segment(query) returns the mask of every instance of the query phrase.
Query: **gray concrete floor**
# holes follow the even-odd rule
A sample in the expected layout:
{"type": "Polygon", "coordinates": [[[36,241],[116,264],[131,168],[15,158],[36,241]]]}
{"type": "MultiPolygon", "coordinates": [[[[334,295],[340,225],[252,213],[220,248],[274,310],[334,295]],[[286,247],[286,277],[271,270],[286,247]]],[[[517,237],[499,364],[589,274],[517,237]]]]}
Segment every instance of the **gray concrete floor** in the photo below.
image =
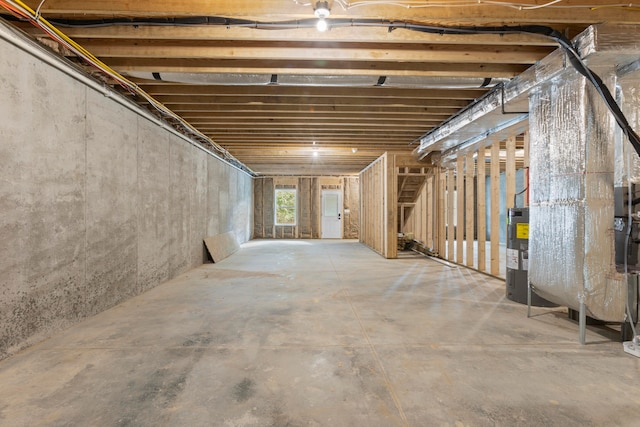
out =
{"type": "Polygon", "coordinates": [[[239,253],[215,265],[205,265],[81,323],[0,363],[0,425],[5,426],[454,426],[604,426],[640,424],[640,360],[624,354],[621,345],[599,330],[589,328],[586,347],[577,344],[578,328],[561,309],[535,309],[536,317],[526,318],[526,307],[504,299],[504,282],[463,268],[452,268],[419,256],[387,261],[354,241],[262,241],[246,243],[239,253]]]}

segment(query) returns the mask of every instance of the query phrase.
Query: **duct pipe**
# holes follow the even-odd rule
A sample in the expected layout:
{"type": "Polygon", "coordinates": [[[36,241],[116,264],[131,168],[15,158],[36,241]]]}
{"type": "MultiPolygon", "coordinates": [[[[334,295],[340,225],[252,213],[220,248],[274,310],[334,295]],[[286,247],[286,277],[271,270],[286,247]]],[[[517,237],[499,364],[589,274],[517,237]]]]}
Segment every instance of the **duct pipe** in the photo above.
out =
{"type": "Polygon", "coordinates": [[[239,85],[254,86],[271,85],[288,86],[347,87],[371,87],[443,89],[476,89],[489,88],[508,81],[508,79],[500,78],[477,78],[416,76],[337,75],[253,74],[207,73],[153,72],[131,71],[126,75],[136,78],[188,84],[217,85],[239,85]]]}

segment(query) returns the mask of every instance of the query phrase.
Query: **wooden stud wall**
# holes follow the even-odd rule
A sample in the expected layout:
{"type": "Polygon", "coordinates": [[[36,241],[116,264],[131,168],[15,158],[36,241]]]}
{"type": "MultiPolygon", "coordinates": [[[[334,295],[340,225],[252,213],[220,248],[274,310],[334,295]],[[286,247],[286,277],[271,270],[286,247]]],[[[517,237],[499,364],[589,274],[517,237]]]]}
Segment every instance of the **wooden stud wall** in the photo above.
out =
{"type": "Polygon", "coordinates": [[[385,153],[360,173],[360,189],[361,223],[360,241],[386,258],[397,258],[398,235],[398,174],[397,167],[406,167],[410,163],[416,163],[410,156],[401,156],[385,153]]]}
{"type": "MultiPolygon", "coordinates": [[[[443,197],[444,192],[440,190],[442,184],[441,179],[445,176],[440,174],[439,168],[426,168],[422,167],[419,173],[415,172],[416,175],[423,174],[425,177],[425,182],[414,202],[410,203],[399,203],[400,227],[399,231],[406,233],[412,233],[415,240],[419,242],[428,249],[434,252],[441,253],[445,252],[439,247],[439,234],[444,235],[445,231],[439,229],[438,216],[439,214],[438,207],[443,205],[442,201],[437,198],[443,197]]],[[[398,168],[400,172],[404,168],[398,168]]]]}
{"type": "Polygon", "coordinates": [[[414,238],[441,257],[460,264],[501,277],[502,254],[500,248],[501,220],[500,213],[512,206],[516,189],[516,172],[519,167],[526,168],[528,164],[528,134],[503,141],[496,141],[473,152],[464,153],[457,157],[454,167],[450,169],[418,167],[423,172],[427,169],[425,184],[414,201],[406,201],[391,204],[398,196],[398,187],[406,188],[402,181],[398,184],[398,177],[415,174],[408,165],[409,161],[401,156],[384,154],[360,174],[362,201],[361,241],[388,258],[395,257],[397,248],[395,232],[413,233],[414,238]],[[518,159],[516,149],[524,147],[525,156],[518,159]],[[487,246],[487,231],[491,233],[487,246]],[[502,175],[506,184],[501,184],[502,175]]]}
{"type": "MultiPolygon", "coordinates": [[[[482,271],[486,271],[495,276],[502,277],[501,264],[504,265],[500,248],[500,238],[501,228],[506,226],[500,220],[500,213],[513,206],[514,197],[516,189],[516,172],[518,168],[528,168],[528,152],[529,136],[525,134],[521,137],[513,137],[503,141],[496,141],[486,147],[481,147],[475,152],[468,152],[457,157],[451,169],[442,169],[437,180],[440,188],[432,191],[440,191],[434,199],[437,208],[435,228],[443,240],[437,243],[440,257],[482,271]],[[524,148],[524,158],[516,156],[518,148],[524,148]],[[490,232],[489,251],[487,249],[487,230],[490,232]],[[507,183],[502,186],[501,179],[507,183]],[[492,220],[487,224],[488,217],[492,220]]],[[[429,222],[432,218],[426,214],[415,221],[429,222]]]]}
{"type": "Polygon", "coordinates": [[[360,173],[360,185],[361,225],[360,242],[368,246],[383,256],[385,255],[384,244],[384,236],[381,231],[384,227],[384,198],[385,194],[384,189],[384,180],[386,164],[386,154],[376,160],[360,173]]]}

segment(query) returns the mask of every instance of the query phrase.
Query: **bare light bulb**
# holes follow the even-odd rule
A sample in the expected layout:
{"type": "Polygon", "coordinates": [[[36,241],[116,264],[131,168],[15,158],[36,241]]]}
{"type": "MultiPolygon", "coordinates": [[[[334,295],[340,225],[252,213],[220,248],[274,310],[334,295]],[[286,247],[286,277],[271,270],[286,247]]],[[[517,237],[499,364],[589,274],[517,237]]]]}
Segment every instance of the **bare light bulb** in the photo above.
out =
{"type": "Polygon", "coordinates": [[[328,27],[328,25],[325,19],[319,19],[316,25],[317,29],[319,32],[323,32],[327,31],[328,27]]]}
{"type": "Polygon", "coordinates": [[[318,1],[315,6],[314,15],[319,19],[316,26],[318,31],[323,32],[328,29],[328,25],[325,19],[330,15],[329,5],[327,1],[318,1]]]}

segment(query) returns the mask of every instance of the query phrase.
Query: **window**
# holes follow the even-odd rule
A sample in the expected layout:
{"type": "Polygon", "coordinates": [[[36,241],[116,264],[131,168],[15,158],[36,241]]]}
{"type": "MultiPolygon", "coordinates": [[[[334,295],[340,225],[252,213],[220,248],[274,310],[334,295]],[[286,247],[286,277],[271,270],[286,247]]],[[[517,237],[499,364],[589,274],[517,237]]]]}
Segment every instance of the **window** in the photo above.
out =
{"type": "Polygon", "coordinates": [[[296,226],[296,189],[275,189],[275,225],[283,225],[296,226]]]}

